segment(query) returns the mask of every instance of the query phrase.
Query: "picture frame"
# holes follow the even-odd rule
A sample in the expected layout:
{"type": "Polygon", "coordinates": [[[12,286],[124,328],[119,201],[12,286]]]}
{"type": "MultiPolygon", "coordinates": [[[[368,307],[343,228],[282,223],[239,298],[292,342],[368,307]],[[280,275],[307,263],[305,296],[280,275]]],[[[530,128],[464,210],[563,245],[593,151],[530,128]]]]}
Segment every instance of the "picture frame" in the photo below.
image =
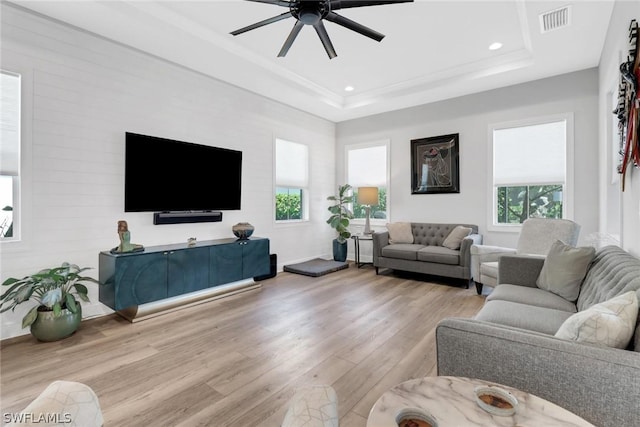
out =
{"type": "Polygon", "coordinates": [[[460,193],[459,176],[459,133],[452,134],[416,139],[411,140],[411,194],[460,193]]]}

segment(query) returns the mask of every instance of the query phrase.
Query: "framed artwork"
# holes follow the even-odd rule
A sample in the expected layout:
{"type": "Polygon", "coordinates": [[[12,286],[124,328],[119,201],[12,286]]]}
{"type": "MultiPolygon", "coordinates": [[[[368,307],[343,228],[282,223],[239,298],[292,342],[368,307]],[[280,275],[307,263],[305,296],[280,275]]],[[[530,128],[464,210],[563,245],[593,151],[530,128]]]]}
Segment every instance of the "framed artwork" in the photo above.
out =
{"type": "Polygon", "coordinates": [[[413,194],[459,193],[459,134],[445,135],[411,140],[411,190],[413,194]]]}

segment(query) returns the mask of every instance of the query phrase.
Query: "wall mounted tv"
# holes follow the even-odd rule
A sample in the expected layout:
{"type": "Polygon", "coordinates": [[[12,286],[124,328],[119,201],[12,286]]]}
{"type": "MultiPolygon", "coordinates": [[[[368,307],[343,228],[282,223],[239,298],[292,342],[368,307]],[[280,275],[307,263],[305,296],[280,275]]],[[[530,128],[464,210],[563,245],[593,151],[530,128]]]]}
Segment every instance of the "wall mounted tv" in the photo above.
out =
{"type": "MultiPolygon", "coordinates": [[[[234,150],[126,132],[125,142],[125,212],[176,212],[181,213],[229,210],[240,210],[241,204],[242,152],[234,150]]],[[[184,222],[202,222],[200,221],[176,221],[167,223],[184,222]]]]}

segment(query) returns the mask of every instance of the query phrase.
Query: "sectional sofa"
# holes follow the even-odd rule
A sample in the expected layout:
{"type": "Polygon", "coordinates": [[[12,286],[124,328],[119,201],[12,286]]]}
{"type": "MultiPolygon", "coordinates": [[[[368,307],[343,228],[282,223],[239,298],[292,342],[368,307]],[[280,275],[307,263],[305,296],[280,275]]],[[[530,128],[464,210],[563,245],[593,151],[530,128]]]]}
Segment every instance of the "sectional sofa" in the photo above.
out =
{"type": "Polygon", "coordinates": [[[640,425],[640,321],[637,314],[637,302],[640,297],[640,260],[616,246],[607,246],[597,251],[580,286],[576,302],[572,302],[537,286],[545,260],[530,256],[506,255],[501,258],[499,266],[499,283],[474,319],[450,318],[442,320],[436,329],[438,375],[473,377],[508,385],[539,396],[565,408],[597,426],[623,427],[640,425]],[[612,342],[619,340],[620,330],[602,327],[603,322],[622,321],[624,333],[632,337],[624,348],[614,348],[612,342]],[[621,301],[630,301],[627,305],[612,305],[612,301],[621,301]],[[635,319],[632,303],[635,293],[635,319]],[[592,317],[599,310],[604,314],[592,317]]]}

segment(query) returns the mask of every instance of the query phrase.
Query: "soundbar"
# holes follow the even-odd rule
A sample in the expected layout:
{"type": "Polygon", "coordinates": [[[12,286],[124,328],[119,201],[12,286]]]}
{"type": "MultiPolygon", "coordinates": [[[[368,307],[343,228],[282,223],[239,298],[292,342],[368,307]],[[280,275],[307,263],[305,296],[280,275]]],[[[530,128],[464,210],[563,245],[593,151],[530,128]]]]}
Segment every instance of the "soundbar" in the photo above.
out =
{"type": "Polygon", "coordinates": [[[214,222],[218,222],[222,221],[222,212],[216,211],[205,211],[201,212],[158,212],[154,213],[154,225],[170,224],[189,223],[214,222]]]}

